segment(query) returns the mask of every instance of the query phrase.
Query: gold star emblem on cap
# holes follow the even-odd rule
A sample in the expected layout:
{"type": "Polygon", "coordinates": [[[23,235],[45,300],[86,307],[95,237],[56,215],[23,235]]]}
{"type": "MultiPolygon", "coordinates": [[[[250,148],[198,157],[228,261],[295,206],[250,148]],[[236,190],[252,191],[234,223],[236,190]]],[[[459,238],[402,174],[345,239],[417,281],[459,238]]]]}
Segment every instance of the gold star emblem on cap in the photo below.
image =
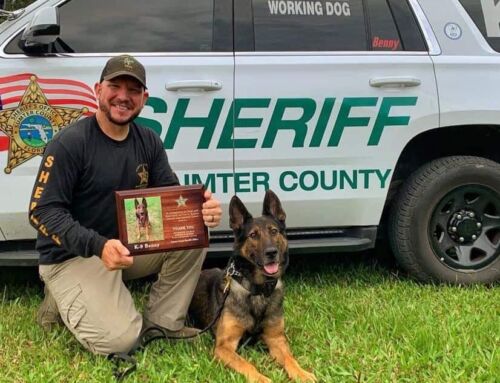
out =
{"type": "Polygon", "coordinates": [[[176,199],[177,205],[177,207],[186,206],[186,202],[189,200],[185,198],[184,199],[182,195],[181,194],[177,200],[176,199]]]}
{"type": "Polygon", "coordinates": [[[79,119],[82,115],[88,111],[86,107],[79,109],[64,107],[52,107],[49,103],[38,83],[36,76],[31,76],[30,81],[20,102],[17,107],[8,109],[0,110],[0,130],[4,132],[10,139],[7,164],[4,170],[5,173],[10,174],[14,168],[34,157],[38,155],[42,155],[47,144],[57,132],[69,124],[79,119]]]}

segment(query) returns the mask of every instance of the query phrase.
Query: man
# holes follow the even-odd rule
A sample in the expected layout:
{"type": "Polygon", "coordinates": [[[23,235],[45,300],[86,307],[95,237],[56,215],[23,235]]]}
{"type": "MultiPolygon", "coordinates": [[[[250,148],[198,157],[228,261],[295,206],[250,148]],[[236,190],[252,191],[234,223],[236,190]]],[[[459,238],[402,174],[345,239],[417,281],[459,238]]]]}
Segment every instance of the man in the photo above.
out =
{"type": "MultiPolygon", "coordinates": [[[[46,286],[45,297],[38,314],[38,322],[46,328],[60,318],[83,346],[97,355],[129,351],[135,344],[143,327],[154,326],[163,328],[168,335],[187,336],[196,334],[198,330],[183,326],[185,318],[207,249],[197,249],[131,257],[127,248],[118,240],[114,191],[148,187],[177,185],[178,181],[170,166],[160,138],[151,130],[137,126],[133,121],[140,113],[148,97],[145,68],[133,56],[123,55],[109,59],[104,68],[99,82],[94,85],[99,108],[94,116],[83,119],[65,128],[47,145],[32,195],[30,207],[30,222],[38,231],[36,247],[40,254],[39,273],[46,286]],[[130,293],[122,281],[141,277],[156,273],[158,280],[153,284],[143,318],[137,311],[130,293]]],[[[220,203],[207,189],[202,211],[205,225],[212,228],[220,224],[221,212],[220,203]]]]}

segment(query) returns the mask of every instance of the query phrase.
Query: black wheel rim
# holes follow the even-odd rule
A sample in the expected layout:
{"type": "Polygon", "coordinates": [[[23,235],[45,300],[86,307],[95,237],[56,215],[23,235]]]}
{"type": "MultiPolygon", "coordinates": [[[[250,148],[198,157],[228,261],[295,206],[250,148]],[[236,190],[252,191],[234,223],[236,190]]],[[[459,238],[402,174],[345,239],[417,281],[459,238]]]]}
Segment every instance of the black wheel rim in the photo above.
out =
{"type": "Polygon", "coordinates": [[[439,202],[432,214],[429,229],[429,237],[435,254],[442,263],[454,269],[480,270],[490,264],[500,256],[500,195],[492,189],[481,185],[465,185],[452,190],[439,202]]]}

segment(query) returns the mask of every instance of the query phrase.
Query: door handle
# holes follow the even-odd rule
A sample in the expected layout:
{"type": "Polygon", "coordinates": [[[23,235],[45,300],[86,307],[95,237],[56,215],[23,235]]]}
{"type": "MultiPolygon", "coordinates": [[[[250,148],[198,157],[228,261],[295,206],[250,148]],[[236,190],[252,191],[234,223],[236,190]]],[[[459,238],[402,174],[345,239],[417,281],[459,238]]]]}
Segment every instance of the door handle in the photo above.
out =
{"type": "Polygon", "coordinates": [[[411,87],[419,86],[421,84],[421,80],[417,78],[413,77],[378,77],[369,79],[369,84],[370,86],[379,88],[384,87],[398,88],[411,87]]]}
{"type": "Polygon", "coordinates": [[[175,81],[167,83],[165,87],[167,91],[196,91],[200,92],[205,91],[214,91],[222,89],[222,84],[220,81],[210,80],[183,80],[181,81],[175,81]]]}

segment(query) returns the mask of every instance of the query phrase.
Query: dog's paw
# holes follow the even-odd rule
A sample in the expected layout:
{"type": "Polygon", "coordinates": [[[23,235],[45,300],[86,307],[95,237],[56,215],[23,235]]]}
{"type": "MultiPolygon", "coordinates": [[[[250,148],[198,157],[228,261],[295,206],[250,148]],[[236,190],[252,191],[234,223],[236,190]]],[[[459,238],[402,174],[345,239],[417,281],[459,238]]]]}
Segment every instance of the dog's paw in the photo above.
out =
{"type": "Polygon", "coordinates": [[[304,370],[302,370],[297,378],[299,381],[304,382],[317,382],[317,379],[314,374],[308,372],[304,370]]]}
{"type": "Polygon", "coordinates": [[[255,383],[272,383],[272,380],[261,374],[256,375],[258,376],[249,377],[247,380],[248,382],[255,383]]]}
{"type": "Polygon", "coordinates": [[[299,367],[298,370],[293,371],[293,372],[289,371],[289,378],[294,381],[303,382],[317,382],[317,379],[314,374],[310,373],[311,372],[306,371],[299,367]]]}

